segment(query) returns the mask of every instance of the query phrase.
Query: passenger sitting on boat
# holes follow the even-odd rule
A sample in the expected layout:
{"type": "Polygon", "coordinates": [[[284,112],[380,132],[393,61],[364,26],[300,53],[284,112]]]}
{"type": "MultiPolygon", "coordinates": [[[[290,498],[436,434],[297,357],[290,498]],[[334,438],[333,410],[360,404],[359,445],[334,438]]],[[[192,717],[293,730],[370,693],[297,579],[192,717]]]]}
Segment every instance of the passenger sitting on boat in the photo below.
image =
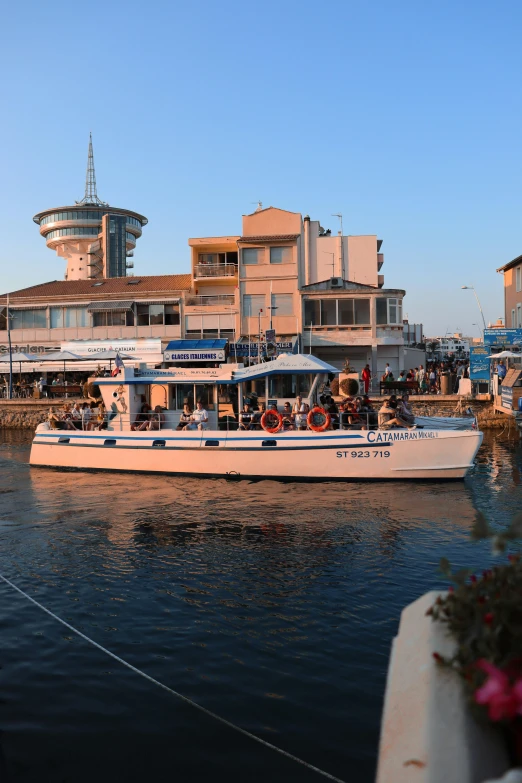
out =
{"type": "Polygon", "coordinates": [[[392,395],[383,405],[379,411],[378,417],[379,429],[389,429],[390,427],[409,428],[416,428],[415,425],[410,425],[400,419],[397,409],[397,404],[396,395],[392,395]]]}
{"type": "Polygon", "coordinates": [[[164,429],[165,423],[165,416],[161,405],[155,405],[154,412],[150,414],[149,430],[159,430],[164,429]]]}
{"type": "Polygon", "coordinates": [[[72,424],[72,429],[82,429],[82,411],[80,403],[75,402],[71,411],[71,416],[70,420],[72,424]]]}
{"type": "Polygon", "coordinates": [[[342,407],[342,412],[340,416],[340,419],[344,428],[355,428],[360,426],[362,422],[361,417],[360,418],[357,404],[355,400],[351,400],[342,407]]]}
{"type": "Polygon", "coordinates": [[[301,395],[298,395],[292,409],[293,416],[296,429],[306,429],[305,403],[303,403],[301,395]]]}
{"type": "Polygon", "coordinates": [[[107,428],[106,413],[105,407],[103,403],[104,402],[100,402],[98,408],[98,412],[96,418],[96,424],[92,426],[95,427],[99,430],[105,429],[107,428]]]}
{"type": "Polygon", "coordinates": [[[49,408],[48,419],[50,429],[64,429],[64,422],[60,420],[59,416],[56,413],[53,408],[49,408]]]}
{"type": "Polygon", "coordinates": [[[363,418],[367,419],[367,425],[370,427],[377,425],[378,421],[378,418],[376,413],[368,396],[366,395],[362,397],[361,406],[361,413],[364,414],[363,418]]]}
{"type": "Polygon", "coordinates": [[[409,424],[415,424],[415,418],[412,410],[409,403],[409,394],[404,394],[401,399],[399,403],[398,407],[400,418],[409,424]]]}
{"type": "Polygon", "coordinates": [[[138,413],[134,422],[131,426],[131,431],[140,430],[145,430],[148,426],[151,409],[147,403],[143,403],[141,407],[140,413],[138,413]]]}
{"type": "Polygon", "coordinates": [[[283,411],[282,416],[282,426],[283,430],[289,431],[294,429],[293,417],[291,407],[289,402],[285,402],[283,411]]]}
{"type": "Polygon", "coordinates": [[[397,380],[399,382],[406,382],[406,379],[407,381],[405,370],[401,371],[397,380]]]}
{"type": "Polygon", "coordinates": [[[63,428],[72,430],[76,429],[72,421],[72,417],[71,406],[69,403],[65,403],[63,409],[61,413],[61,418],[65,427],[63,428]]]}
{"type": "Polygon", "coordinates": [[[261,429],[261,419],[266,410],[266,405],[264,402],[260,402],[258,410],[254,412],[253,416],[252,429],[259,430],[261,429]]]}
{"type": "Polygon", "coordinates": [[[244,404],[243,409],[239,414],[239,430],[251,430],[253,426],[254,415],[251,408],[250,404],[247,400],[244,404]]]}
{"type": "Polygon", "coordinates": [[[334,400],[330,396],[326,411],[330,414],[331,420],[331,428],[337,430],[335,429],[339,429],[339,410],[334,400]]]}
{"type": "Polygon", "coordinates": [[[208,414],[204,407],[202,402],[198,400],[196,409],[193,413],[191,417],[191,422],[188,426],[188,429],[197,429],[201,430],[205,429],[208,421],[208,414]]]}
{"type": "Polygon", "coordinates": [[[190,424],[193,411],[191,406],[186,402],[183,407],[183,412],[181,413],[178,425],[176,428],[177,431],[181,431],[187,429],[189,424],[190,424]]]}
{"type": "Polygon", "coordinates": [[[89,403],[85,402],[82,406],[81,411],[81,421],[82,429],[87,431],[91,429],[91,409],[89,403]]]}

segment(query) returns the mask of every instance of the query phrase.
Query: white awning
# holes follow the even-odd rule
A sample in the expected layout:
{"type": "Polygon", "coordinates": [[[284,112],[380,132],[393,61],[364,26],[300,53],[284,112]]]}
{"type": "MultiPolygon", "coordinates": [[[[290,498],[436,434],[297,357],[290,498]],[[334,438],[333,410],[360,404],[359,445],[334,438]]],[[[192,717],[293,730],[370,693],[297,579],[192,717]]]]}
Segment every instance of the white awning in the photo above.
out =
{"type": "Polygon", "coordinates": [[[292,374],[306,374],[329,373],[337,375],[339,371],[336,367],[323,361],[312,355],[296,354],[281,354],[278,358],[273,361],[263,363],[239,370],[234,371],[232,383],[236,383],[269,375],[292,374]]]}

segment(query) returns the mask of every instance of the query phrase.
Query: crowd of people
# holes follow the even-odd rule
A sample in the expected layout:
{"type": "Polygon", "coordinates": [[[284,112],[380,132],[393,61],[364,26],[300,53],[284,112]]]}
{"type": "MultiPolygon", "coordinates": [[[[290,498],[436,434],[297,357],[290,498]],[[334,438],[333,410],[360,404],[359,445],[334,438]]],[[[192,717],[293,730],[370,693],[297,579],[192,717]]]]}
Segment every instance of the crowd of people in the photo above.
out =
{"type": "MultiPolygon", "coordinates": [[[[371,429],[378,425],[381,430],[396,427],[415,428],[414,417],[409,401],[409,395],[405,394],[399,399],[392,394],[377,412],[367,395],[345,398],[337,403],[330,394],[320,396],[320,405],[329,417],[329,429],[371,429]]],[[[89,431],[106,429],[112,411],[107,411],[101,401],[94,407],[89,402],[76,402],[72,404],[66,402],[62,409],[49,408],[48,421],[51,429],[77,430],[89,431]]],[[[268,410],[281,415],[281,431],[308,430],[310,406],[298,395],[294,402],[285,402],[280,411],[276,403],[272,403],[268,410]]],[[[153,410],[148,403],[143,403],[131,426],[132,431],[151,431],[164,429],[166,421],[164,410],[159,404],[153,410]]],[[[176,430],[205,430],[208,424],[208,414],[202,402],[198,401],[194,411],[189,403],[185,403],[176,430]]],[[[246,399],[236,421],[238,430],[263,430],[261,420],[267,409],[264,402],[259,402],[254,409],[251,400],[246,399]]]]}
{"type": "MultiPolygon", "coordinates": [[[[321,408],[329,415],[330,424],[328,428],[332,430],[345,429],[359,429],[363,430],[377,428],[382,429],[401,428],[416,429],[415,420],[408,394],[404,394],[398,399],[396,395],[390,395],[377,412],[368,395],[344,398],[338,403],[329,395],[320,397],[321,408]]],[[[281,414],[282,419],[282,431],[309,429],[308,418],[310,411],[309,405],[299,395],[293,404],[285,402],[281,411],[274,402],[268,409],[281,414]]],[[[239,416],[239,430],[262,430],[261,419],[266,409],[264,403],[260,403],[258,410],[253,410],[250,402],[246,401],[239,416]]]]}
{"type": "Polygon", "coordinates": [[[396,379],[388,363],[381,378],[381,383],[392,385],[398,383],[406,382],[416,384],[416,392],[423,394],[441,394],[441,378],[445,375],[449,375],[452,380],[451,387],[455,394],[458,390],[460,379],[469,378],[469,362],[464,360],[444,361],[435,361],[427,363],[426,368],[421,364],[417,367],[401,371],[396,379]]]}
{"type": "Polygon", "coordinates": [[[51,429],[77,430],[89,431],[92,430],[100,430],[107,427],[107,417],[104,405],[100,402],[96,408],[92,408],[90,403],[86,402],[76,402],[73,404],[65,403],[62,409],[49,408],[48,421],[51,429]]]}

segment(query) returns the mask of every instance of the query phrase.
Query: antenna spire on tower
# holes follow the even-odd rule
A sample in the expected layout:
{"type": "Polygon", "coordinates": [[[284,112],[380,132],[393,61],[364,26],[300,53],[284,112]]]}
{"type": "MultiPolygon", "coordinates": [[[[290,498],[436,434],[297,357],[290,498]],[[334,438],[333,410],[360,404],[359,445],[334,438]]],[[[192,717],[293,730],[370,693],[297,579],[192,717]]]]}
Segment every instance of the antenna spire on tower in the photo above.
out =
{"type": "Polygon", "coordinates": [[[107,204],[99,199],[97,195],[96,179],[95,172],[92,141],[92,131],[89,137],[88,157],[84,198],[76,203],[90,205],[109,206],[107,204]]]}

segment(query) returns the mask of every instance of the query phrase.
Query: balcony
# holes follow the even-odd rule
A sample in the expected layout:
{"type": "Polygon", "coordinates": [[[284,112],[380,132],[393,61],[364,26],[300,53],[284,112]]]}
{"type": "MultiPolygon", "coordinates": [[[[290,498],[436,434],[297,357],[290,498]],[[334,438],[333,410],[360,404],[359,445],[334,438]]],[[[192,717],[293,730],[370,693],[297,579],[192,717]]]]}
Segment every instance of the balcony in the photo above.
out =
{"type": "Polygon", "coordinates": [[[185,302],[186,306],[209,307],[231,306],[235,304],[235,296],[231,294],[229,295],[203,295],[187,296],[185,302]]]}
{"type": "Polygon", "coordinates": [[[196,279],[207,278],[232,277],[237,276],[238,268],[236,264],[228,264],[198,264],[195,266],[194,275],[196,279]]]}

